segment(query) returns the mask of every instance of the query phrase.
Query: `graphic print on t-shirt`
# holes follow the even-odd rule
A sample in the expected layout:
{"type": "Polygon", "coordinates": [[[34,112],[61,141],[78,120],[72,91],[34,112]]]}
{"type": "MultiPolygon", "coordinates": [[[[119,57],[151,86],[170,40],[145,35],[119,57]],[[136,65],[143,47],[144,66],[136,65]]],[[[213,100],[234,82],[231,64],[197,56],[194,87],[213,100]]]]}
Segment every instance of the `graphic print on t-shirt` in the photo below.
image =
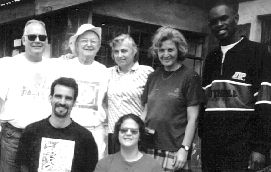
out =
{"type": "Polygon", "coordinates": [[[38,171],[41,172],[69,172],[71,171],[73,156],[74,158],[74,152],[75,142],[70,140],[55,139],[43,137],[41,143],[41,149],[39,159],[39,167],[38,171]]]}
{"type": "Polygon", "coordinates": [[[21,86],[22,87],[17,89],[21,90],[20,96],[22,97],[26,96],[33,99],[39,99],[43,98],[44,99],[48,99],[48,95],[46,91],[50,89],[49,88],[44,77],[42,77],[40,73],[35,73],[37,74],[33,74],[30,78],[30,76],[23,81],[21,86]]]}
{"type": "Polygon", "coordinates": [[[78,95],[78,96],[75,107],[82,108],[92,109],[97,111],[98,109],[97,101],[98,99],[99,87],[99,83],[97,82],[79,81],[77,81],[78,84],[80,89],[78,95]]]}

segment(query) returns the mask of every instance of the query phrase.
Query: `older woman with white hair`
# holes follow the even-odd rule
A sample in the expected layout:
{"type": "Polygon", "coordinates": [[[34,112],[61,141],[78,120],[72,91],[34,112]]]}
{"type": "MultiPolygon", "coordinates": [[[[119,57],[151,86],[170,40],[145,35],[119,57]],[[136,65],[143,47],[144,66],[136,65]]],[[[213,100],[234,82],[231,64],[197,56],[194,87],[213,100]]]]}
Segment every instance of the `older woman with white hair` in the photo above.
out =
{"type": "Polygon", "coordinates": [[[96,27],[91,24],[84,24],[79,27],[77,31],[74,35],[70,37],[69,44],[71,50],[73,55],[73,59],[65,60],[59,58],[61,61],[61,66],[58,62],[55,68],[56,70],[54,74],[55,76],[59,76],[70,77],[75,79],[79,86],[79,94],[76,102],[71,114],[72,119],[92,132],[92,136],[93,135],[98,147],[99,159],[103,158],[105,153],[106,145],[106,135],[105,131],[104,124],[106,117],[105,109],[102,104],[107,90],[108,79],[108,75],[107,68],[102,64],[94,60],[101,46],[101,34],[102,29],[100,27],[96,27]]]}
{"type": "Polygon", "coordinates": [[[138,116],[141,116],[143,109],[141,102],[141,97],[148,75],[154,70],[149,66],[139,65],[138,60],[138,50],[136,45],[132,37],[127,34],[121,34],[113,39],[110,45],[112,49],[112,57],[116,64],[116,66],[109,68],[110,73],[107,93],[108,111],[108,125],[109,133],[108,144],[108,148],[109,154],[119,151],[119,147],[112,138],[114,130],[114,126],[118,119],[124,115],[130,113],[132,113],[138,116]]]}
{"type": "Polygon", "coordinates": [[[199,106],[203,99],[203,92],[201,88],[200,76],[195,72],[187,67],[182,63],[188,50],[187,43],[183,35],[178,31],[170,27],[160,27],[153,37],[151,50],[152,54],[160,60],[162,67],[151,74],[149,77],[142,96],[142,102],[145,106],[144,114],[146,114],[145,123],[148,128],[155,130],[153,147],[148,148],[147,153],[152,155],[154,158],[159,160],[165,172],[166,171],[186,171],[190,169],[189,164],[191,153],[192,142],[194,137],[197,126],[197,121],[199,110],[199,106]]]}

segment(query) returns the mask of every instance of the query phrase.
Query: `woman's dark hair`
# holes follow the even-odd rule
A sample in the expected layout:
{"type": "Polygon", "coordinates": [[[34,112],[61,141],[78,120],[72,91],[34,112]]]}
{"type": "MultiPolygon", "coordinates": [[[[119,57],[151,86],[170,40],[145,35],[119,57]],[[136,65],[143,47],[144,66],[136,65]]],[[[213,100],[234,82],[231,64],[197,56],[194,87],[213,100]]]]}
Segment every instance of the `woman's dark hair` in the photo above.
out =
{"type": "Polygon", "coordinates": [[[130,119],[134,120],[138,125],[139,127],[139,144],[141,139],[141,138],[143,135],[145,131],[145,125],[141,118],[138,116],[134,114],[127,114],[123,116],[119,118],[119,119],[115,124],[113,138],[116,144],[120,145],[119,138],[118,140],[119,134],[119,132],[122,124],[125,120],[130,119]]]}

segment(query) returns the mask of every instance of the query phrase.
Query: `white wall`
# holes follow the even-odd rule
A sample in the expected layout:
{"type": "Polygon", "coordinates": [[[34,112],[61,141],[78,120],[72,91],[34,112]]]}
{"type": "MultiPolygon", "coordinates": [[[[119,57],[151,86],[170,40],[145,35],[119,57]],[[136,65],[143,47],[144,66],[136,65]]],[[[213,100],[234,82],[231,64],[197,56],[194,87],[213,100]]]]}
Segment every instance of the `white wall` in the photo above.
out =
{"type": "Polygon", "coordinates": [[[262,15],[271,14],[271,0],[254,0],[256,1],[251,1],[243,2],[239,4],[239,13],[240,17],[239,20],[239,24],[251,23],[250,36],[250,40],[256,41],[259,42],[261,41],[261,22],[258,18],[259,15],[262,15]]]}

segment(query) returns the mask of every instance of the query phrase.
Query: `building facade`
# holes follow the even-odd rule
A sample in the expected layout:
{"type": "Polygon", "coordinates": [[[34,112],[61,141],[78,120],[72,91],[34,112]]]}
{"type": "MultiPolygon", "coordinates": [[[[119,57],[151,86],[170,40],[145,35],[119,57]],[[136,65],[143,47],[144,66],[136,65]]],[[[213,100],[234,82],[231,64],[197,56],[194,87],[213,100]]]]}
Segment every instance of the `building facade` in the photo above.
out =
{"type": "MultiPolygon", "coordinates": [[[[59,0],[1,0],[0,5],[0,57],[13,55],[24,50],[21,44],[21,37],[23,32],[23,28],[26,21],[33,18],[41,20],[46,23],[49,40],[49,45],[46,51],[46,57],[58,57],[63,54],[70,52],[68,46],[68,39],[77,29],[82,23],[90,23],[103,28],[102,46],[97,60],[109,66],[113,66],[113,62],[110,56],[111,52],[108,43],[112,38],[121,33],[130,33],[140,48],[140,56],[139,63],[146,64],[155,67],[159,66],[157,59],[152,59],[148,54],[148,49],[151,44],[151,38],[156,29],[163,25],[168,25],[180,30],[185,36],[188,41],[189,47],[189,55],[185,63],[189,66],[193,67],[200,75],[204,58],[208,51],[216,45],[216,41],[209,33],[207,22],[208,15],[207,10],[208,3],[212,3],[212,0],[145,0],[59,0]]],[[[245,35],[250,39],[259,42],[271,44],[271,0],[239,0],[239,10],[240,18],[239,22],[240,34],[245,35]]]]}
{"type": "Polygon", "coordinates": [[[48,0],[4,0],[0,8],[0,37],[1,41],[0,50],[0,57],[7,56],[11,56],[25,50],[21,44],[21,37],[23,33],[23,28],[26,21],[33,18],[41,20],[45,22],[49,40],[49,46],[47,47],[46,54],[47,57],[57,57],[70,52],[68,45],[68,40],[71,35],[74,34],[79,26],[84,23],[91,23],[102,28],[102,46],[96,59],[109,67],[114,64],[111,58],[109,43],[111,39],[121,33],[129,33],[135,40],[139,48],[139,63],[156,67],[160,65],[157,59],[152,59],[148,54],[148,49],[151,44],[151,38],[157,28],[163,25],[168,25],[178,29],[183,33],[188,41],[189,47],[189,55],[185,63],[189,66],[193,67],[197,72],[201,73],[202,65],[202,60],[206,53],[208,29],[207,31],[206,21],[207,16],[204,3],[205,0],[199,3],[197,0],[189,1],[165,0],[139,0],[135,1],[131,0],[56,0],[52,1],[48,0]]]}
{"type": "MultiPolygon", "coordinates": [[[[45,22],[47,31],[49,44],[46,50],[46,57],[51,58],[56,58],[62,55],[70,52],[68,45],[69,37],[74,34],[80,25],[86,23],[91,23],[96,26],[102,27],[102,46],[96,59],[104,64],[108,67],[114,65],[111,55],[109,44],[111,39],[121,33],[128,33],[133,37],[139,48],[139,62],[156,68],[160,65],[158,60],[149,56],[148,49],[151,44],[151,39],[156,29],[163,25],[168,25],[180,30],[185,36],[189,45],[189,56],[184,62],[200,74],[201,74],[204,58],[210,49],[217,45],[216,41],[209,33],[207,22],[208,16],[207,7],[211,0],[0,0],[0,57],[8,56],[12,56],[20,52],[24,51],[21,41],[24,25],[28,19],[37,19],[45,22]]],[[[246,35],[249,39],[271,45],[271,0],[239,0],[239,12],[240,16],[239,23],[239,27],[240,35],[246,35]]],[[[195,144],[196,148],[193,156],[194,160],[195,171],[200,171],[200,163],[199,158],[200,150],[198,146],[199,141],[196,136],[195,144]]]]}

